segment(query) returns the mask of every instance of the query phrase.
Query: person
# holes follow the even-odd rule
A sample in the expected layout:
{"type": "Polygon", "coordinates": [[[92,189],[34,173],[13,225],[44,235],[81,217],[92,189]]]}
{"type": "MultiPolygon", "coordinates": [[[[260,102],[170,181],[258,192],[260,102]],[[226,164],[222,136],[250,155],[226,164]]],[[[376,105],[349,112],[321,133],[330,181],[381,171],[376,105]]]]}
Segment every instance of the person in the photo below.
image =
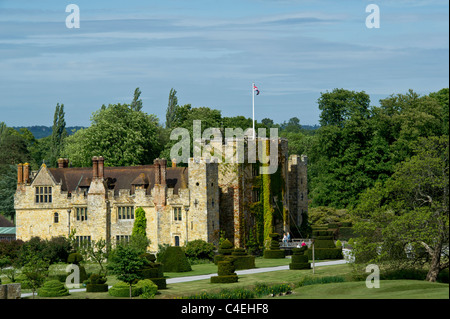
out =
{"type": "Polygon", "coordinates": [[[287,232],[287,242],[290,242],[291,241],[291,237],[290,232],[287,232]]]}
{"type": "Polygon", "coordinates": [[[302,247],[306,246],[306,244],[303,240],[301,245],[302,247]]]}
{"type": "Polygon", "coordinates": [[[287,238],[286,233],[284,233],[282,241],[283,241],[283,246],[286,246],[287,240],[287,238]]]}

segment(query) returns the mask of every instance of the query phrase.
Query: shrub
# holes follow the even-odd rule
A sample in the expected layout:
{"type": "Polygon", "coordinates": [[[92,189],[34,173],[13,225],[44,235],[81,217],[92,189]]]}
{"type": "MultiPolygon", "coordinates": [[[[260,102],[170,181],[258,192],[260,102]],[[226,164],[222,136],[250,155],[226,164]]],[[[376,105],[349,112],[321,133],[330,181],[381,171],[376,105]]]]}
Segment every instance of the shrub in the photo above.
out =
{"type": "Polygon", "coordinates": [[[311,265],[308,261],[308,255],[305,255],[306,250],[308,249],[307,246],[303,246],[305,247],[298,248],[294,248],[293,250],[293,254],[291,258],[291,262],[289,265],[289,269],[293,270],[304,269],[310,269],[311,265]]]}
{"type": "Polygon", "coordinates": [[[187,272],[192,270],[188,260],[182,248],[180,247],[176,247],[168,246],[166,250],[161,259],[157,261],[162,263],[164,272],[187,272]]]}
{"type": "Polygon", "coordinates": [[[271,237],[270,247],[264,251],[264,253],[263,257],[268,259],[285,258],[285,251],[280,249],[279,246],[279,241],[280,235],[277,233],[273,233],[269,234],[270,239],[271,237]]]}
{"type": "Polygon", "coordinates": [[[310,285],[319,284],[334,283],[345,282],[346,281],[345,277],[339,276],[325,276],[323,277],[304,277],[298,284],[299,287],[310,285]]]}
{"type": "Polygon", "coordinates": [[[214,245],[203,240],[197,239],[199,240],[190,241],[186,244],[185,253],[188,258],[197,259],[204,259],[213,260],[215,247],[214,245]]]}
{"type": "Polygon", "coordinates": [[[51,280],[44,283],[43,287],[39,288],[38,291],[38,296],[45,297],[57,297],[70,295],[68,290],[64,285],[64,284],[57,280],[51,280]]]}
{"type": "MultiPolygon", "coordinates": [[[[332,238],[332,231],[320,230],[314,230],[313,233],[315,239],[314,244],[314,259],[318,260],[329,259],[342,259],[343,257],[341,248],[337,248],[332,238]]],[[[308,258],[312,260],[312,248],[308,252],[308,258]]]]}
{"type": "Polygon", "coordinates": [[[106,283],[107,279],[103,276],[96,274],[92,274],[88,280],[87,281],[86,288],[86,292],[107,292],[108,290],[108,286],[106,283]]]}
{"type": "Polygon", "coordinates": [[[147,279],[146,279],[138,281],[135,287],[139,290],[140,297],[144,299],[149,299],[153,298],[156,294],[158,289],[157,285],[151,280],[147,279]]]}
{"type": "Polygon", "coordinates": [[[72,253],[68,256],[67,261],[70,265],[71,264],[79,265],[83,260],[83,258],[81,254],[77,253],[72,253]]]}
{"type": "Polygon", "coordinates": [[[210,282],[213,283],[231,283],[236,282],[238,281],[238,277],[234,271],[235,271],[235,267],[233,263],[236,259],[228,257],[227,260],[218,262],[218,276],[213,276],[210,278],[210,282]]]}
{"type": "MultiPolygon", "coordinates": [[[[129,286],[128,284],[122,281],[118,281],[117,283],[108,290],[108,292],[111,296],[118,297],[130,297],[129,286]]],[[[131,296],[134,297],[138,296],[140,294],[140,290],[134,285],[132,285],[131,296]]]]}

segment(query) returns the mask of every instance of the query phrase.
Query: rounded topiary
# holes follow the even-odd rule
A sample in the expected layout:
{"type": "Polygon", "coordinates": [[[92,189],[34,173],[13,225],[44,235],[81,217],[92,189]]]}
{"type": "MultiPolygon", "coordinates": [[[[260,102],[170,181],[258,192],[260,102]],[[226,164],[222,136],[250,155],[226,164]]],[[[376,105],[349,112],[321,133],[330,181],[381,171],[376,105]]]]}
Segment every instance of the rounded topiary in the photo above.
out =
{"type": "Polygon", "coordinates": [[[71,253],[68,257],[67,262],[70,264],[74,264],[79,265],[83,260],[83,256],[79,253],[71,253]]]}
{"type": "MultiPolygon", "coordinates": [[[[129,284],[126,283],[119,280],[116,284],[111,287],[108,291],[109,295],[116,297],[130,297],[129,284]]],[[[132,285],[131,296],[134,297],[138,296],[140,292],[135,286],[136,285],[132,285]]]]}
{"type": "Polygon", "coordinates": [[[57,280],[51,280],[46,282],[45,282],[43,286],[42,287],[38,289],[38,296],[43,297],[57,297],[70,295],[68,290],[64,285],[64,284],[57,280]]]}
{"type": "Polygon", "coordinates": [[[100,275],[96,274],[92,274],[87,282],[86,287],[86,292],[107,292],[108,290],[108,286],[106,283],[107,280],[105,276],[100,275]]]}
{"type": "Polygon", "coordinates": [[[191,266],[182,248],[177,246],[168,246],[166,250],[162,257],[162,259],[157,261],[162,263],[164,272],[187,272],[192,270],[191,266]]]}
{"type": "Polygon", "coordinates": [[[234,263],[236,270],[249,269],[255,268],[255,257],[251,255],[248,255],[246,250],[243,248],[236,248],[232,254],[232,255],[235,259],[234,263]]]}
{"type": "Polygon", "coordinates": [[[141,298],[148,299],[152,298],[156,295],[158,288],[158,287],[152,280],[148,279],[145,279],[138,281],[135,287],[138,289],[138,292],[141,297],[141,298]]]}

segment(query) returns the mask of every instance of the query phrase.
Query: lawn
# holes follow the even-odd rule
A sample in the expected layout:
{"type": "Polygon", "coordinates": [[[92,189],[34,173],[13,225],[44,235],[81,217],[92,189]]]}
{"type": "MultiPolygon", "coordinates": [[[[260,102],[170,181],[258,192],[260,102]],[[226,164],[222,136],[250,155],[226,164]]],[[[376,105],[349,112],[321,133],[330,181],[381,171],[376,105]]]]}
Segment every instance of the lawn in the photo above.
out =
{"type": "MultiPolygon", "coordinates": [[[[348,264],[316,267],[314,275],[312,269],[304,270],[283,270],[254,274],[240,275],[238,283],[228,284],[211,284],[209,279],[189,282],[168,284],[168,289],[160,290],[155,299],[170,299],[190,296],[204,292],[218,292],[223,289],[244,288],[250,289],[260,282],[268,285],[281,283],[298,284],[304,277],[339,276],[346,278],[346,282],[339,283],[317,284],[295,288],[290,295],[274,297],[278,299],[393,299],[397,298],[406,299],[423,299],[427,298],[438,299],[449,299],[449,284],[433,283],[415,280],[382,280],[379,288],[367,288],[364,281],[350,281],[352,269],[348,264]]],[[[193,271],[182,273],[165,273],[166,278],[171,278],[209,274],[217,272],[217,265],[211,264],[201,264],[192,266],[193,271]]],[[[63,299],[116,299],[107,293],[88,293],[84,292],[72,292],[70,296],[63,297],[63,299]]],[[[272,259],[256,258],[256,268],[272,267],[290,264],[290,259],[272,259]]],[[[118,280],[113,276],[108,276],[108,284],[112,285],[118,280]]]]}
{"type": "Polygon", "coordinates": [[[345,282],[341,283],[320,284],[301,287],[294,289],[292,294],[283,296],[276,297],[276,299],[449,299],[449,285],[442,283],[433,283],[425,281],[415,280],[385,280],[380,282],[380,288],[367,288],[364,281],[345,282]]]}

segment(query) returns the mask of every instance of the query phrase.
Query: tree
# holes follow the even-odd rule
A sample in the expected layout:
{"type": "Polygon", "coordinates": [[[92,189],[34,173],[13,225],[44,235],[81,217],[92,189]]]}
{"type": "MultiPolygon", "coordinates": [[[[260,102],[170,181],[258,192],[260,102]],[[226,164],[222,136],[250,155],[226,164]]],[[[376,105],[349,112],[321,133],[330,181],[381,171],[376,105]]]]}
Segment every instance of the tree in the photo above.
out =
{"type": "Polygon", "coordinates": [[[356,251],[357,257],[378,262],[389,262],[394,264],[405,263],[411,264],[426,263],[430,266],[426,279],[430,281],[435,281],[440,271],[449,267],[448,255],[449,235],[449,143],[448,136],[420,138],[414,149],[414,156],[398,164],[393,175],[388,179],[384,185],[380,182],[363,194],[361,202],[352,213],[359,221],[355,226],[360,235],[356,251]]]}
{"type": "Polygon", "coordinates": [[[343,89],[336,89],[331,92],[321,93],[321,96],[318,100],[318,106],[321,111],[320,120],[321,126],[334,125],[342,127],[347,120],[357,113],[366,118],[369,114],[370,97],[364,91],[360,92],[356,92],[343,89]]]}
{"type": "Polygon", "coordinates": [[[151,163],[159,154],[161,148],[158,139],[158,120],[156,116],[132,109],[129,104],[110,104],[109,106],[101,109],[93,113],[91,120],[91,126],[85,129],[81,129],[71,136],[66,139],[66,145],[64,151],[65,156],[71,159],[72,166],[90,166],[92,157],[102,155],[105,159],[105,166],[124,166],[143,165],[151,163]]]}
{"type": "Polygon", "coordinates": [[[36,290],[42,286],[48,273],[48,269],[49,265],[47,261],[43,260],[37,256],[29,256],[29,258],[22,269],[22,274],[25,278],[24,282],[25,281],[32,290],[33,300],[35,295],[36,290]]]}
{"type": "Polygon", "coordinates": [[[111,270],[112,274],[116,275],[118,280],[122,281],[129,284],[130,300],[132,296],[132,285],[142,278],[141,270],[146,263],[143,257],[140,256],[142,252],[131,245],[120,244],[112,251],[107,268],[111,270]]]}
{"type": "Polygon", "coordinates": [[[57,161],[61,154],[62,150],[64,146],[64,139],[67,137],[66,124],[64,117],[65,115],[64,108],[64,104],[59,105],[59,103],[57,103],[54,114],[54,119],[52,128],[51,143],[51,149],[50,166],[57,166],[57,161]]]}
{"type": "Polygon", "coordinates": [[[142,103],[142,99],[139,99],[141,92],[139,88],[136,88],[134,92],[134,95],[133,100],[130,106],[131,109],[135,111],[141,111],[142,107],[143,107],[142,103]]]}
{"type": "Polygon", "coordinates": [[[168,106],[166,112],[166,128],[174,128],[175,121],[177,116],[177,109],[179,108],[178,104],[178,100],[176,96],[177,91],[175,89],[171,88],[169,95],[168,106]]]}
{"type": "Polygon", "coordinates": [[[132,231],[132,236],[138,234],[145,236],[146,236],[146,233],[147,221],[144,209],[142,207],[138,207],[135,211],[135,218],[132,231]]]}
{"type": "Polygon", "coordinates": [[[99,275],[106,275],[105,267],[104,269],[103,265],[106,260],[110,252],[111,246],[107,241],[103,239],[98,239],[100,240],[90,242],[90,244],[81,246],[81,254],[87,257],[86,259],[91,260],[95,262],[100,266],[99,275]]]}

